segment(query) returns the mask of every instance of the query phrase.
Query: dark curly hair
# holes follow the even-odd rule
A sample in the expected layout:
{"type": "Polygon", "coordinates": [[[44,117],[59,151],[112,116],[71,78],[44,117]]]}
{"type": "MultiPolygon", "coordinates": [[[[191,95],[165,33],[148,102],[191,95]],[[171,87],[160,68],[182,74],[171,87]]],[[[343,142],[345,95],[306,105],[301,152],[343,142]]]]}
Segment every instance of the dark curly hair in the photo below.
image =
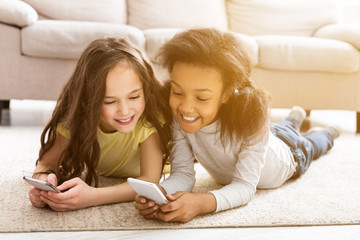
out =
{"type": "Polygon", "coordinates": [[[159,58],[164,67],[171,73],[174,65],[177,62],[188,63],[197,66],[216,69],[220,74],[223,82],[223,92],[232,92],[232,94],[226,103],[223,104],[218,113],[221,125],[221,135],[223,141],[225,133],[229,136],[231,141],[236,140],[240,140],[249,144],[257,139],[261,139],[268,129],[269,123],[269,97],[265,92],[260,89],[256,88],[255,84],[249,79],[251,70],[251,64],[246,49],[235,35],[228,32],[224,32],[211,28],[201,28],[197,29],[191,29],[177,34],[161,48],[159,58]]]}

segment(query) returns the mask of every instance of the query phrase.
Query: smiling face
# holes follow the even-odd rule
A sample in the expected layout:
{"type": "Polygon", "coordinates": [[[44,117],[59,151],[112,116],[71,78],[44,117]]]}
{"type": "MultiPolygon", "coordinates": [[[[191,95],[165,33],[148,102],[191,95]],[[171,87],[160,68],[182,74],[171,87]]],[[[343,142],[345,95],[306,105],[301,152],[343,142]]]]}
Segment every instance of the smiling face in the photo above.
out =
{"type": "Polygon", "coordinates": [[[144,111],[145,107],[145,103],[143,87],[138,75],[128,63],[124,62],[120,62],[112,69],[109,72],[106,79],[106,90],[102,110],[100,125],[101,130],[108,133],[117,131],[124,134],[131,132],[135,127],[137,122],[144,111]]]}
{"type": "Polygon", "coordinates": [[[188,133],[193,133],[210,124],[216,121],[218,112],[222,104],[226,102],[227,97],[223,94],[223,85],[220,73],[212,68],[205,68],[185,63],[180,63],[178,62],[174,64],[172,74],[171,91],[169,103],[173,113],[177,119],[182,130],[188,133]]]}

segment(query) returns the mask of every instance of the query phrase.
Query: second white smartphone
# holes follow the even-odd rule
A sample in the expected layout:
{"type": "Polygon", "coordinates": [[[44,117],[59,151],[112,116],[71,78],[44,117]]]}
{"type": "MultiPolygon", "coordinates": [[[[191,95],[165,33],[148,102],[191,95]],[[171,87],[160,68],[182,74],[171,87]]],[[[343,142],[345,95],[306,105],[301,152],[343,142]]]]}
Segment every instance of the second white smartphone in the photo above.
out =
{"type": "Polygon", "coordinates": [[[128,182],[139,195],[153,201],[160,206],[169,202],[168,200],[163,193],[155,183],[145,181],[137,179],[132,178],[128,178],[127,180],[128,182]]]}

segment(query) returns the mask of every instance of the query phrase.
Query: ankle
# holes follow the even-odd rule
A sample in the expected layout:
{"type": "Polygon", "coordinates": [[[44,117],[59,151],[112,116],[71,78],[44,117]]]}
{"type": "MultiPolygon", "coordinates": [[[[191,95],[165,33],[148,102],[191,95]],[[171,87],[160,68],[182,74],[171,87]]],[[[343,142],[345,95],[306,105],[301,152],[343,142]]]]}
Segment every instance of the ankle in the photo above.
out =
{"type": "Polygon", "coordinates": [[[341,134],[341,130],[339,126],[331,125],[333,126],[328,126],[324,128],[324,131],[333,139],[334,139],[338,138],[341,134]]]}
{"type": "Polygon", "coordinates": [[[302,108],[298,106],[294,106],[289,114],[286,118],[286,119],[291,121],[295,126],[298,130],[300,128],[303,122],[306,117],[306,111],[302,108]]]}

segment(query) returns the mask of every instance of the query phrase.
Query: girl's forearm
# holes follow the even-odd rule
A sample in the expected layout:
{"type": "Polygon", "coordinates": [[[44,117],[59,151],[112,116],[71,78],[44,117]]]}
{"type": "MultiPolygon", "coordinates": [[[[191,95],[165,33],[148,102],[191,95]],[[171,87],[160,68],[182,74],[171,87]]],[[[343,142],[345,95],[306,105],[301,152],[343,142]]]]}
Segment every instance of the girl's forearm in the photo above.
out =
{"type": "Polygon", "coordinates": [[[99,188],[95,188],[95,194],[93,202],[93,206],[103,205],[108,204],[116,203],[133,201],[135,198],[136,193],[135,192],[130,185],[126,182],[120,184],[108,187],[99,188]]]}
{"type": "Polygon", "coordinates": [[[46,173],[44,173],[50,169],[48,169],[42,164],[43,163],[39,161],[33,173],[33,176],[32,177],[37,179],[45,181],[46,180],[48,175],[50,174],[46,173]]]}

